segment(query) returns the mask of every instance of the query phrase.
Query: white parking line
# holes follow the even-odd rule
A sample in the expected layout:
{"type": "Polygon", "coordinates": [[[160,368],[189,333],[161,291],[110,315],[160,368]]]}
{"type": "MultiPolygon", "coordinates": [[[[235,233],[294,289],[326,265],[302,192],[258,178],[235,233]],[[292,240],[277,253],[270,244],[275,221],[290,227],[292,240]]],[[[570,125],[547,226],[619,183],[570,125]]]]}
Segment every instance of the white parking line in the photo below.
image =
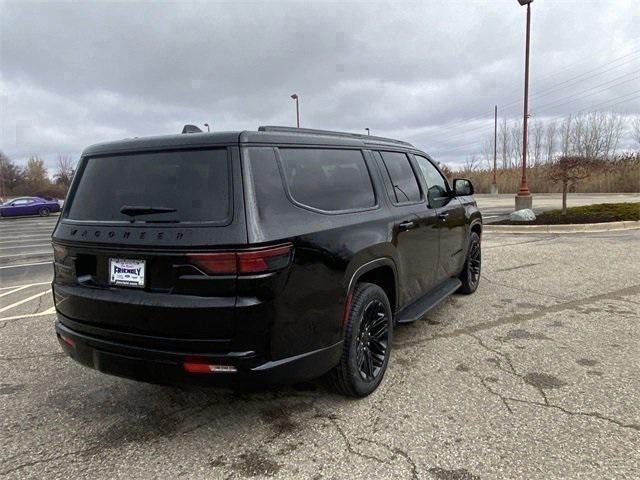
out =
{"type": "Polygon", "coordinates": [[[28,286],[21,286],[11,290],[0,294],[0,298],[5,296],[10,295],[17,292],[22,290],[28,288],[28,286]]]}
{"type": "Polygon", "coordinates": [[[40,297],[46,294],[50,294],[50,290],[46,290],[44,291],[39,293],[23,299],[19,301],[1,308],[0,309],[0,313],[1,313],[8,310],[28,302],[32,300],[40,297]]]}
{"type": "Polygon", "coordinates": [[[0,269],[18,268],[25,267],[35,266],[44,265],[49,265],[53,263],[52,261],[49,261],[45,262],[40,262],[24,264],[12,265],[4,266],[0,266],[0,269]]]}
{"type": "Polygon", "coordinates": [[[50,282],[41,282],[37,283],[19,285],[15,285],[11,286],[0,287],[0,290],[7,290],[17,288],[26,288],[35,286],[46,285],[52,283],[50,282]]]}
{"type": "Polygon", "coordinates": [[[4,247],[0,246],[0,250],[6,250],[13,249],[26,248],[45,247],[50,246],[50,243],[38,243],[40,244],[20,245],[12,246],[8,247],[4,247]]]}
{"type": "Polygon", "coordinates": [[[42,251],[26,253],[8,255],[4,255],[0,256],[0,259],[7,258],[23,257],[27,256],[31,256],[47,254],[49,255],[53,252],[49,250],[47,251],[42,251]]]}
{"type": "MultiPolygon", "coordinates": [[[[49,232],[47,233],[27,234],[21,234],[17,237],[14,237],[14,240],[19,239],[29,238],[36,237],[41,237],[46,236],[50,237],[51,232],[49,232]]],[[[5,237],[6,238],[10,236],[5,237]]]]}
{"type": "Polygon", "coordinates": [[[17,244],[21,242],[32,242],[37,241],[50,240],[52,236],[48,235],[39,235],[32,238],[20,238],[12,240],[0,240],[0,244],[17,244]]]}
{"type": "Polygon", "coordinates": [[[0,318],[0,322],[5,321],[16,320],[20,319],[37,317],[41,316],[50,315],[54,313],[55,313],[55,306],[54,306],[42,312],[31,314],[11,316],[9,317],[4,317],[0,318]]]}
{"type": "Polygon", "coordinates": [[[4,231],[0,230],[0,235],[4,236],[19,235],[41,235],[50,234],[53,230],[53,228],[43,228],[41,229],[37,229],[15,230],[6,230],[4,231]]]}

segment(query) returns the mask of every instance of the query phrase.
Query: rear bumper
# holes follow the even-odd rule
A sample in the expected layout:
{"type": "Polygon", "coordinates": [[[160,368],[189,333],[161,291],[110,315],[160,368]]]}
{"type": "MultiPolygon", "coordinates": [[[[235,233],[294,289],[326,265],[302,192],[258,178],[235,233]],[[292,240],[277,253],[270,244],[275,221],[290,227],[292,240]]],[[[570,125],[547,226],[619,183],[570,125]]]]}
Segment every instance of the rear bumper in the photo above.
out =
{"type": "MultiPolygon", "coordinates": [[[[235,384],[252,386],[284,384],[317,378],[338,364],[342,349],[342,341],[330,346],[291,357],[273,361],[264,361],[257,357],[254,352],[235,352],[208,354],[197,354],[198,360],[206,359],[206,363],[235,367],[235,372],[189,373],[184,370],[185,353],[166,350],[161,350],[128,345],[87,335],[73,330],[57,320],[55,327],[57,337],[64,351],[78,363],[108,374],[151,383],[182,385],[186,384],[201,385],[231,385],[235,384]]],[[[65,319],[59,313],[59,318],[65,319]]]]}

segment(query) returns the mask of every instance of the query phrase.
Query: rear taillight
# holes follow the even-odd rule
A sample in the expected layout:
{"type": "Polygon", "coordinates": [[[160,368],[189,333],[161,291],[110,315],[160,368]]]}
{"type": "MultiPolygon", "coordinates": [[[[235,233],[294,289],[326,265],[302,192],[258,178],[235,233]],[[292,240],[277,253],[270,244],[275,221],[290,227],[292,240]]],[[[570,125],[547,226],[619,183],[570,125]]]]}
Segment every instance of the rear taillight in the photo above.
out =
{"type": "Polygon", "coordinates": [[[275,247],[249,251],[237,252],[238,273],[259,273],[277,270],[287,267],[290,261],[292,248],[291,244],[275,247]]]}
{"type": "Polygon", "coordinates": [[[272,247],[232,252],[198,253],[187,254],[187,257],[193,264],[209,274],[250,274],[265,273],[282,269],[288,266],[291,260],[292,248],[291,244],[272,247]]]}
{"type": "Polygon", "coordinates": [[[212,274],[235,274],[237,271],[237,261],[236,254],[231,252],[224,252],[222,253],[187,254],[187,256],[192,263],[207,273],[212,274]]]}

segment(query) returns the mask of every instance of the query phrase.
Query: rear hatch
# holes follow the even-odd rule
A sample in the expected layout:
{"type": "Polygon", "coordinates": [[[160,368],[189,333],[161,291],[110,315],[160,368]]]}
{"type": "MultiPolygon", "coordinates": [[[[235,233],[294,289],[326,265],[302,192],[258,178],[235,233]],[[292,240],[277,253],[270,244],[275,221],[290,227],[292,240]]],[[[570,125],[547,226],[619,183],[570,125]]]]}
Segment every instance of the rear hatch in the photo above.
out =
{"type": "Polygon", "coordinates": [[[241,179],[237,147],[164,150],[83,156],[62,216],[53,234],[55,263],[54,294],[57,308],[67,326],[91,334],[161,347],[169,340],[174,347],[192,340],[202,340],[222,350],[230,348],[234,334],[237,273],[224,263],[227,254],[210,257],[218,251],[229,251],[246,245],[247,239],[241,179]],[[212,268],[205,260],[218,257],[223,263],[212,268]]]}

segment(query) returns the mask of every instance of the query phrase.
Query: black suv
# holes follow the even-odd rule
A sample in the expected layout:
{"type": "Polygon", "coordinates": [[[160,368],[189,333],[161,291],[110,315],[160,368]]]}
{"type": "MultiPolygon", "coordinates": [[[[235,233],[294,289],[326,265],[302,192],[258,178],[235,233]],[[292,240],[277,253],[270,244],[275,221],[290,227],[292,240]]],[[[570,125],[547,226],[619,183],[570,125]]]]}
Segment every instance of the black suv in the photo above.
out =
{"type": "Polygon", "coordinates": [[[281,127],[260,127],[258,131],[199,133],[123,140],[91,146],[83,152],[68,198],[53,235],[55,277],[53,287],[57,317],[55,329],[62,348],[77,361],[102,372],[157,383],[214,383],[218,380],[269,384],[310,379],[325,375],[341,393],[365,397],[380,384],[389,361],[394,325],[414,321],[453,292],[473,293],[480,279],[481,216],[472,197],[473,187],[467,179],[454,180],[452,188],[431,158],[408,143],[374,136],[281,127]]]}

